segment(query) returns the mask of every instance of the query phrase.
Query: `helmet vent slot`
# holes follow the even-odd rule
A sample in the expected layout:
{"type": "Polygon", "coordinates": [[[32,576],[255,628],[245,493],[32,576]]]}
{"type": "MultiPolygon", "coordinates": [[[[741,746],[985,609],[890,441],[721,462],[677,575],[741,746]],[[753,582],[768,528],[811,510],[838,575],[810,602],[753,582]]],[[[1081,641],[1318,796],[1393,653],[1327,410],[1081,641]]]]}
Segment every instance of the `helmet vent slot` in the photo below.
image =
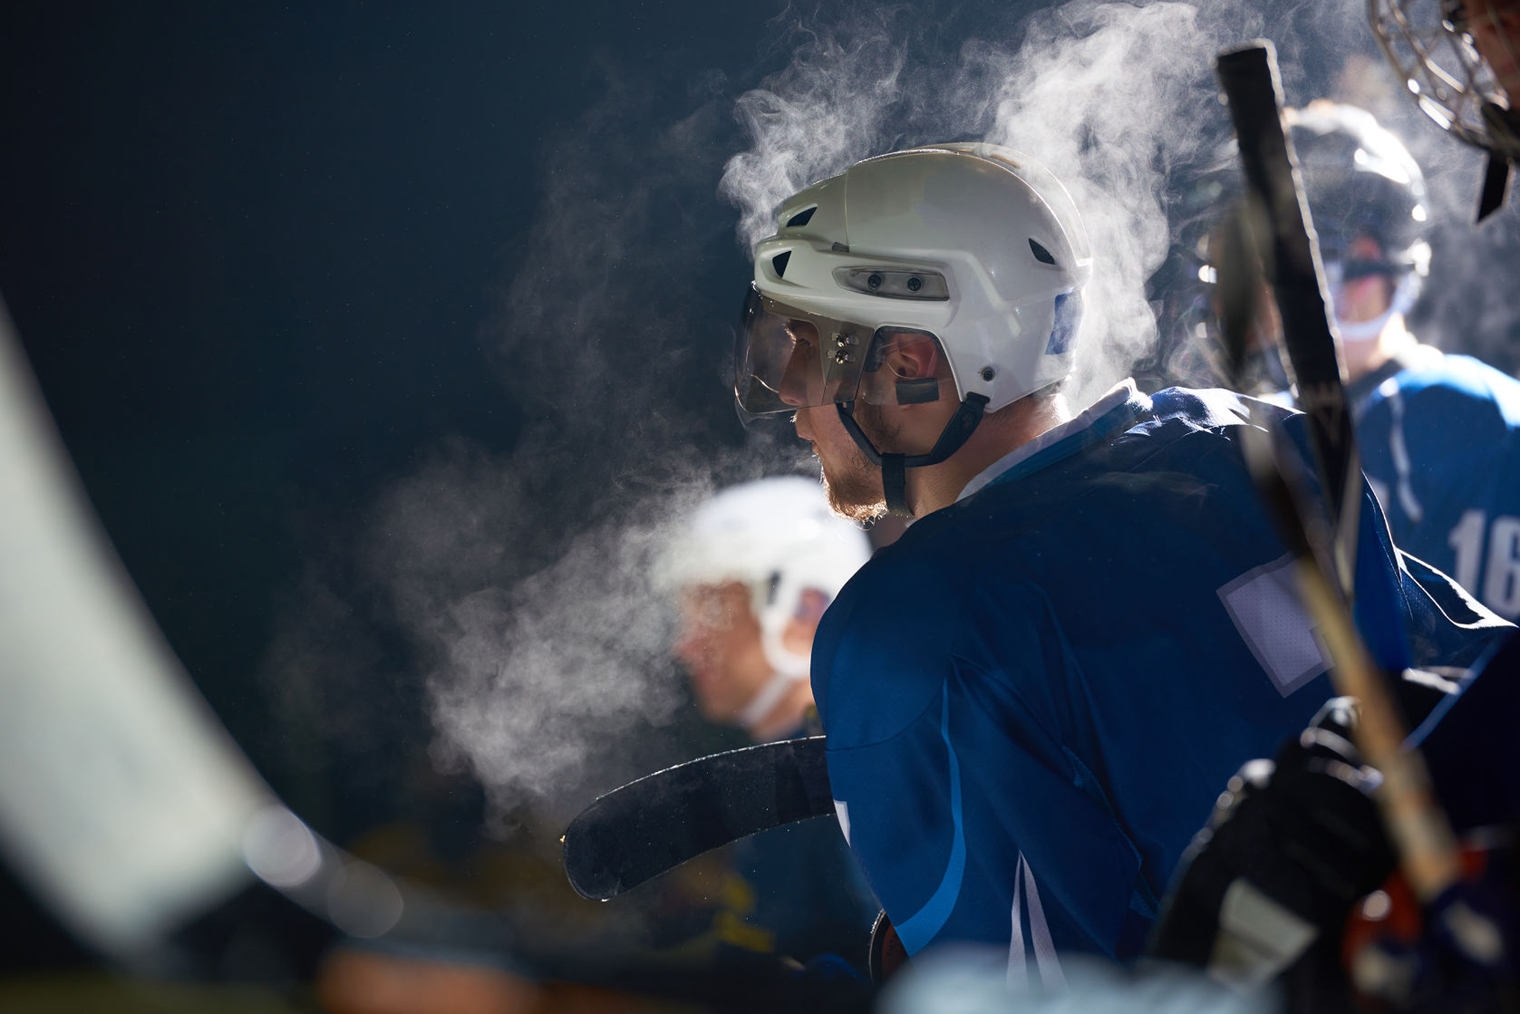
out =
{"type": "Polygon", "coordinates": [[[1056,261],[1054,257],[1047,249],[1032,238],[1028,238],[1028,242],[1033,255],[1038,262],[1050,265],[1055,265],[1056,261]]]}
{"type": "Polygon", "coordinates": [[[782,278],[788,265],[792,252],[788,250],[780,253],[774,256],[771,263],[777,277],[782,278]]]}
{"type": "Polygon", "coordinates": [[[802,227],[807,225],[817,211],[817,206],[815,205],[793,215],[785,222],[784,228],[802,227]]]}

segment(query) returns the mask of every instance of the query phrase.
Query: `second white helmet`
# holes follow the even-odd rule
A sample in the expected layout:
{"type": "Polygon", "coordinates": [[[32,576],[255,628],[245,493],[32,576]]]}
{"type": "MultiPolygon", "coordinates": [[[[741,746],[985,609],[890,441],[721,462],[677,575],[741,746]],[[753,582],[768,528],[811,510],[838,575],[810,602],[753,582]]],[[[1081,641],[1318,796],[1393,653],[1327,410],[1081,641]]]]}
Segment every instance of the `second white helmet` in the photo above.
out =
{"type": "Polygon", "coordinates": [[[789,676],[806,676],[809,658],[788,653],[782,642],[787,623],[798,614],[804,592],[815,589],[831,600],[870,555],[869,541],[863,531],[831,513],[817,480],[797,476],[765,478],[724,489],[697,508],[662,555],[656,582],[669,591],[692,586],[742,582],[750,592],[752,609],[761,629],[762,647],[774,671],[789,676]]]}

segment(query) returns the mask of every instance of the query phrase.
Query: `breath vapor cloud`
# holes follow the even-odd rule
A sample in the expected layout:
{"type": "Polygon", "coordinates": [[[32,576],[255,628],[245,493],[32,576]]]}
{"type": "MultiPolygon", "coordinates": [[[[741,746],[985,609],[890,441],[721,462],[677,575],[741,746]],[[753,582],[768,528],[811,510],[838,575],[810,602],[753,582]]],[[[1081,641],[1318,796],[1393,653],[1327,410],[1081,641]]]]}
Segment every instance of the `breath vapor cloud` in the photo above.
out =
{"type": "MultiPolygon", "coordinates": [[[[505,396],[529,422],[509,453],[452,444],[377,501],[350,583],[367,591],[344,598],[320,581],[322,616],[365,609],[398,625],[424,676],[438,763],[466,768],[484,784],[499,815],[529,801],[568,813],[594,794],[671,759],[650,735],[682,702],[668,651],[669,621],[648,589],[649,564],[681,513],[719,485],[797,467],[792,445],[710,437],[732,419],[723,383],[725,322],[743,286],[749,247],[774,229],[773,211],[785,197],[861,158],[914,144],[983,138],[1027,152],[1061,176],[1082,212],[1096,258],[1072,395],[1080,406],[1152,356],[1167,326],[1147,285],[1177,239],[1175,200],[1188,174],[1225,144],[1229,126],[1211,72],[1217,50],[1265,34],[1277,44],[1291,102],[1336,93],[1345,54],[1373,52],[1364,24],[1337,5],[1076,1],[1057,5],[825,5],[802,19],[789,9],[762,51],[775,69],[732,95],[722,70],[644,81],[608,62],[606,97],[544,147],[537,215],[487,333],[502,366],[505,396]]],[[[303,673],[346,664],[307,625],[273,654],[303,673]]],[[[1439,206],[1467,206],[1450,195],[1474,178],[1459,159],[1427,166],[1439,206]]],[[[1508,297],[1490,284],[1479,291],[1495,329],[1508,297]]],[[[1410,123],[1400,133],[1414,141],[1426,127],[1410,123]]]]}
{"type": "Polygon", "coordinates": [[[1046,164],[1066,184],[1083,216],[1096,258],[1094,278],[1088,289],[1076,382],[1068,391],[1079,404],[1094,400],[1154,347],[1156,327],[1144,284],[1167,255],[1170,233],[1164,202],[1169,167],[1217,141],[1224,122],[1212,97],[1210,60],[1219,39],[1191,5],[1174,2],[1139,5],[1080,1],[1029,13],[1004,29],[1017,43],[971,38],[940,64],[904,66],[911,41],[892,32],[893,20],[865,13],[831,33],[811,31],[789,66],[740,98],[737,113],[751,139],[751,148],[727,161],[720,190],[740,208],[740,239],[746,248],[774,229],[773,210],[789,194],[868,155],[909,145],[971,138],[1008,145],[1046,164]]]}

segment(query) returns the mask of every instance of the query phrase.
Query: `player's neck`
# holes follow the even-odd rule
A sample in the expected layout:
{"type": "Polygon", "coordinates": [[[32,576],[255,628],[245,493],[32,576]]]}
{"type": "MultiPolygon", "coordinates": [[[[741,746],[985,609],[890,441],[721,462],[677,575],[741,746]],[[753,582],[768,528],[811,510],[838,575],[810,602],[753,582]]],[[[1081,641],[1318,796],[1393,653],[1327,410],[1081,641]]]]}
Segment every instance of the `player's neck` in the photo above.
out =
{"type": "Polygon", "coordinates": [[[909,501],[915,517],[919,518],[954,503],[971,480],[1000,459],[1054,427],[1070,420],[1072,415],[1064,397],[1058,394],[1052,397],[1017,402],[1001,411],[986,417],[967,441],[952,457],[939,465],[910,470],[909,475],[909,501]]]}

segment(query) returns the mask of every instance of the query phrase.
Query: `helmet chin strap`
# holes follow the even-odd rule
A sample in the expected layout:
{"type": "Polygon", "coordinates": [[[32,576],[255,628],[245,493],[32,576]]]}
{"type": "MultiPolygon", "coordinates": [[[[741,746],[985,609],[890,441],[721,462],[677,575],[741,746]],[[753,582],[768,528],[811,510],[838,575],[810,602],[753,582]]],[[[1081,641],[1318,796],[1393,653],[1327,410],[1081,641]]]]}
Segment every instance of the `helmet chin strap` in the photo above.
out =
{"type": "Polygon", "coordinates": [[[1395,312],[1391,309],[1370,320],[1358,322],[1345,322],[1337,320],[1337,330],[1342,340],[1348,342],[1361,342],[1370,341],[1378,338],[1395,312]]]}
{"type": "Polygon", "coordinates": [[[810,656],[789,651],[780,645],[779,630],[772,637],[770,631],[762,632],[762,649],[772,669],[771,676],[739,714],[736,721],[750,733],[764,720],[795,684],[808,678],[810,669],[810,656]]]}
{"type": "Polygon", "coordinates": [[[1421,284],[1420,277],[1411,272],[1405,274],[1397,283],[1391,296],[1388,308],[1381,314],[1370,320],[1359,322],[1344,322],[1337,315],[1336,326],[1342,341],[1359,342],[1377,339],[1395,314],[1407,314],[1413,307],[1419,295],[1421,284]]]}
{"type": "Polygon", "coordinates": [[[863,431],[853,416],[854,401],[837,403],[836,407],[842,424],[868,459],[882,469],[884,499],[890,513],[905,516],[912,516],[906,500],[906,469],[934,465],[945,461],[959,449],[976,429],[983,417],[988,401],[986,396],[972,392],[965,397],[929,452],[915,455],[880,451],[863,431]]]}
{"type": "Polygon", "coordinates": [[[751,733],[770,713],[794,685],[807,676],[798,677],[782,672],[774,672],[769,680],[737,716],[738,724],[751,733]]]}

